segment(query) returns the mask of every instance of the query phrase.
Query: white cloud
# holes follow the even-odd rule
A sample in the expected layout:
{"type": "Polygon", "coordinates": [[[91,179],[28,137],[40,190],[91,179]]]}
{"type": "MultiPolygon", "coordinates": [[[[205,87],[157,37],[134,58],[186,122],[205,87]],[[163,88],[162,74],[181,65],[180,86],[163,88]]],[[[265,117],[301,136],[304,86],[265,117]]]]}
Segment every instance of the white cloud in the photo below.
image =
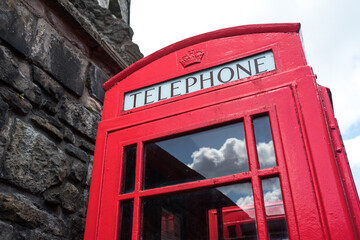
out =
{"type": "Polygon", "coordinates": [[[352,172],[353,177],[354,179],[355,185],[359,193],[360,187],[360,136],[357,136],[357,137],[347,140],[344,141],[344,143],[348,159],[352,172]]]}
{"type": "Polygon", "coordinates": [[[261,168],[267,168],[276,166],[275,156],[273,144],[273,141],[269,141],[268,143],[262,142],[258,143],[257,146],[258,159],[260,163],[261,168]]]}
{"type": "Polygon", "coordinates": [[[270,192],[266,192],[264,196],[264,201],[265,203],[270,202],[281,200],[282,200],[281,190],[279,189],[274,189],[270,192]]]}
{"type": "MultiPolygon", "coordinates": [[[[193,152],[191,156],[194,161],[187,166],[198,172],[207,178],[211,178],[233,174],[247,171],[249,170],[248,163],[247,153],[245,141],[234,138],[228,138],[220,149],[211,148],[207,147],[203,147],[198,150],[193,152]]],[[[273,167],[275,162],[275,157],[273,145],[272,141],[267,142],[269,143],[262,142],[257,145],[258,157],[261,164],[262,168],[273,167]]]]}
{"type": "Polygon", "coordinates": [[[351,167],[354,168],[356,167],[360,167],[360,136],[357,136],[357,137],[347,140],[344,141],[344,143],[347,154],[348,159],[351,167]]]}
{"type": "Polygon", "coordinates": [[[334,84],[333,83],[334,87],[330,87],[333,94],[333,98],[335,115],[338,120],[340,129],[343,135],[351,133],[351,127],[356,125],[360,120],[360,108],[358,105],[359,101],[360,83],[360,54],[358,58],[354,58],[351,63],[349,60],[348,64],[352,67],[347,70],[351,72],[343,75],[349,75],[347,79],[341,79],[341,76],[339,76],[338,82],[334,84]],[[346,84],[343,84],[345,80],[346,84]]]}
{"type": "Polygon", "coordinates": [[[250,182],[247,182],[243,183],[237,184],[216,188],[220,191],[225,195],[229,197],[234,203],[244,211],[247,212],[248,216],[251,218],[255,218],[255,215],[253,209],[254,199],[252,191],[252,186],[250,182]]]}
{"type": "Polygon", "coordinates": [[[198,150],[193,152],[191,156],[193,158],[193,162],[191,164],[187,165],[207,178],[211,178],[233,174],[241,172],[248,171],[248,164],[246,148],[245,141],[234,138],[228,138],[220,149],[211,148],[207,147],[203,147],[198,150]]]}
{"type": "Polygon", "coordinates": [[[278,177],[272,177],[274,178],[270,178],[264,179],[262,181],[262,188],[265,202],[271,202],[275,201],[282,200],[282,198],[280,186],[280,181],[278,177]]]}
{"type": "MultiPolygon", "coordinates": [[[[246,171],[248,171],[248,161],[246,153],[246,148],[245,141],[234,138],[228,138],[220,149],[211,148],[207,147],[203,147],[192,153],[193,162],[188,166],[208,178],[212,178],[236,173],[246,171]]],[[[223,193],[228,196],[236,194],[235,195],[240,198],[236,199],[232,199],[239,207],[252,204],[254,201],[250,182],[217,188],[223,193]]],[[[270,202],[280,200],[282,199],[278,178],[264,179],[262,184],[265,202],[270,202]]],[[[257,145],[258,156],[264,167],[273,166],[275,159],[274,150],[272,140],[267,143],[262,142],[257,145]]]]}
{"type": "Polygon", "coordinates": [[[245,196],[247,197],[242,197],[238,199],[236,203],[238,205],[236,206],[242,207],[248,205],[252,205],[254,204],[254,200],[253,196],[245,196]]]}

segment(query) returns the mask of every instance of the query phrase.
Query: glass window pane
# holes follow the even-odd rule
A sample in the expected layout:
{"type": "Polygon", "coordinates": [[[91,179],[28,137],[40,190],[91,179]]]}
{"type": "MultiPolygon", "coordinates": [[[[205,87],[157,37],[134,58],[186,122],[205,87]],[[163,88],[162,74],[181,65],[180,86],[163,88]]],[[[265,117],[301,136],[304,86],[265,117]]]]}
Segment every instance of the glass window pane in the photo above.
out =
{"type": "Polygon", "coordinates": [[[254,200],[252,191],[252,187],[250,182],[233,185],[217,188],[223,194],[236,204],[236,206],[223,207],[221,212],[223,229],[223,239],[240,239],[253,240],[257,239],[257,232],[255,219],[254,200]]]}
{"type": "Polygon", "coordinates": [[[195,239],[199,240],[204,239],[257,239],[257,235],[255,219],[255,212],[253,202],[253,195],[251,187],[251,183],[242,183],[228,186],[172,195],[170,196],[144,200],[143,205],[142,239],[147,240],[160,239],[158,240],[169,239],[175,240],[186,239],[195,239]]]}
{"type": "Polygon", "coordinates": [[[121,187],[121,193],[127,193],[132,192],[134,191],[135,183],[135,179],[136,159],[136,153],[137,149],[136,146],[130,146],[132,147],[128,147],[124,148],[123,170],[123,179],[121,187]]]}
{"type": "Polygon", "coordinates": [[[272,239],[276,240],[281,239],[288,239],[288,235],[286,219],[285,214],[279,177],[273,177],[262,180],[262,187],[265,206],[265,212],[268,231],[268,235],[270,240],[272,239]]]}
{"type": "Polygon", "coordinates": [[[247,154],[244,133],[243,122],[233,124],[208,130],[188,135],[157,142],[145,144],[144,148],[145,168],[145,181],[144,188],[146,189],[170,185],[204,179],[212,178],[249,171],[247,154]]]}
{"type": "Polygon", "coordinates": [[[270,124],[268,116],[261,116],[263,117],[258,117],[254,119],[253,120],[253,127],[254,133],[257,152],[257,155],[260,169],[275,167],[276,165],[275,154],[270,124]]]}
{"type": "Polygon", "coordinates": [[[119,238],[119,240],[131,240],[132,236],[132,232],[133,212],[133,201],[130,201],[126,202],[121,202],[120,205],[121,212],[120,217],[119,238]]]}

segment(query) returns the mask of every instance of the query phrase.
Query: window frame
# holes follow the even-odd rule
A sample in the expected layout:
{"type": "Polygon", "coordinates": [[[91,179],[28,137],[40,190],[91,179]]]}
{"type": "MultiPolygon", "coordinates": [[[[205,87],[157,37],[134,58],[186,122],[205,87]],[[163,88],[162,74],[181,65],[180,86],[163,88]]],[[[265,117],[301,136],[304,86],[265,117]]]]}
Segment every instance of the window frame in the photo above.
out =
{"type": "MultiPolygon", "coordinates": [[[[137,155],[135,187],[135,192],[120,194],[116,198],[120,205],[122,201],[127,201],[134,200],[133,227],[133,239],[140,239],[141,232],[142,210],[141,199],[155,197],[182,192],[199,190],[204,188],[217,187],[239,183],[248,181],[252,183],[252,187],[254,198],[254,206],[256,214],[256,220],[258,235],[259,239],[268,239],[267,232],[267,225],[262,223],[266,222],[265,209],[261,184],[261,179],[277,176],[280,178],[283,199],[291,198],[291,194],[283,189],[283,185],[288,186],[287,180],[286,165],[282,152],[282,147],[279,130],[277,123],[278,122],[275,105],[255,110],[244,114],[238,114],[236,118],[212,125],[212,121],[208,121],[202,127],[198,128],[194,126],[183,129],[183,128],[167,130],[159,132],[150,136],[144,136],[136,142],[129,140],[123,143],[123,146],[132,146],[136,144],[138,150],[137,155]],[[163,187],[148,189],[143,189],[144,152],[143,154],[144,144],[176,136],[180,134],[183,135],[194,132],[200,132],[207,129],[234,123],[239,121],[243,122],[249,166],[249,171],[247,172],[224,176],[210,179],[206,179],[193,182],[182,183],[163,187]],[[271,168],[259,169],[259,166],[252,123],[252,119],[268,114],[275,152],[277,166],[271,168]]],[[[293,212],[291,201],[284,201],[284,208],[287,222],[295,222],[294,218],[287,214],[287,212],[293,212]]]]}
{"type": "MultiPolygon", "coordinates": [[[[211,94],[219,95],[216,91],[210,93],[197,95],[196,98],[200,98],[208,103],[204,106],[199,99],[192,100],[198,101],[191,111],[185,111],[175,114],[170,113],[165,117],[149,121],[129,122],[108,132],[106,146],[100,203],[97,233],[104,236],[116,239],[119,220],[118,218],[120,201],[134,199],[134,206],[133,239],[140,239],[141,220],[141,198],[146,198],[168,194],[172,191],[188,191],[212,186],[214,187],[247,180],[249,173],[239,173],[235,179],[232,175],[214,179],[210,179],[154,189],[142,190],[137,183],[135,187],[135,192],[119,195],[120,187],[119,173],[121,168],[122,147],[137,144],[138,151],[137,156],[136,182],[142,182],[142,174],[143,168],[142,159],[144,142],[153,141],[183,133],[191,132],[244,119],[245,135],[247,142],[247,147],[252,146],[248,153],[248,158],[256,159],[256,154],[255,142],[253,134],[248,134],[252,116],[260,115],[268,111],[278,166],[273,168],[265,169],[259,169],[256,161],[250,164],[251,177],[255,202],[255,209],[257,216],[258,235],[260,239],[268,239],[266,225],[263,199],[259,198],[261,189],[261,178],[278,175],[280,179],[289,236],[292,239],[299,239],[302,233],[307,234],[311,232],[321,232],[320,213],[314,197],[314,190],[305,150],[304,143],[298,113],[291,102],[295,102],[291,86],[285,86],[275,90],[254,95],[237,96],[212,104],[207,101],[211,94]],[[304,224],[310,215],[314,220],[311,225],[304,224]],[[302,226],[296,223],[302,221],[302,226]],[[181,125],[176,122],[182,121],[181,125]],[[156,132],[155,129],[162,129],[156,132]],[[306,201],[306,208],[303,207],[306,201]]],[[[136,113],[142,116],[147,115],[149,110],[136,113]]],[[[182,105],[184,100],[170,104],[182,105]]],[[[231,91],[225,87],[222,91],[231,91]]],[[[170,106],[164,106],[165,111],[170,106]]]]}

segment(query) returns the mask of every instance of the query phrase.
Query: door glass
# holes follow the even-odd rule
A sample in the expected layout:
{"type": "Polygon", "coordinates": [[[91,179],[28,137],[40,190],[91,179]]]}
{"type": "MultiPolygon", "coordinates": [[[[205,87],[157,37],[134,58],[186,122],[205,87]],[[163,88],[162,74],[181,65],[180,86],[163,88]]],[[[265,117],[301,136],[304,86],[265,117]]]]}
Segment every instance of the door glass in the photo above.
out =
{"type": "Polygon", "coordinates": [[[124,148],[123,167],[122,169],[123,173],[123,178],[121,190],[121,193],[127,193],[132,192],[134,191],[135,181],[136,158],[136,146],[132,146],[130,147],[126,147],[124,148]]]}
{"type": "Polygon", "coordinates": [[[253,119],[253,127],[255,139],[258,160],[260,169],[268,168],[277,166],[276,165],[275,154],[273,142],[270,125],[269,118],[268,116],[262,116],[253,119]]]}
{"type": "Polygon", "coordinates": [[[133,201],[124,201],[126,202],[121,202],[120,205],[121,212],[120,219],[119,236],[119,240],[131,240],[132,236],[132,232],[133,212],[133,201]]]}
{"type": "Polygon", "coordinates": [[[145,144],[144,148],[145,168],[145,181],[144,188],[146,189],[176,184],[198,180],[218,177],[233,174],[249,171],[248,160],[244,134],[243,122],[233,124],[183,136],[161,141],[145,144]]]}
{"type": "Polygon", "coordinates": [[[271,178],[264,179],[260,182],[262,182],[262,187],[265,206],[265,211],[268,233],[269,239],[272,240],[284,239],[288,239],[288,235],[286,219],[285,214],[279,177],[273,177],[271,178]]]}
{"type": "Polygon", "coordinates": [[[250,181],[219,188],[214,188],[185,193],[175,194],[169,196],[143,200],[143,206],[142,239],[146,240],[151,239],[156,239],[160,240],[167,239],[177,240],[184,239],[257,239],[257,235],[255,219],[255,214],[253,202],[253,195],[250,181]]]}
{"type": "Polygon", "coordinates": [[[224,232],[218,234],[219,236],[223,235],[223,238],[209,238],[212,239],[236,239],[257,240],[257,234],[255,218],[254,200],[252,191],[252,187],[250,182],[233,185],[217,188],[218,190],[229,198],[236,203],[236,206],[223,207],[221,213],[222,224],[223,228],[222,231],[224,232]]]}

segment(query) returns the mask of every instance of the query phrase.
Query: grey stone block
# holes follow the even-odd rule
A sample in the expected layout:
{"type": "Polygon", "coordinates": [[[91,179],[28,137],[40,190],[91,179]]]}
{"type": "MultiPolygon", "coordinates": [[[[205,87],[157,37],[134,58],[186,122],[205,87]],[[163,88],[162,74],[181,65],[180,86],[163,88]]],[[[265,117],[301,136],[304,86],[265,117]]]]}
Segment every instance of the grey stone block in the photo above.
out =
{"type": "Polygon", "coordinates": [[[54,79],[41,69],[34,65],[33,66],[33,73],[34,73],[33,77],[33,81],[41,86],[49,95],[49,96],[58,101],[62,98],[64,94],[64,90],[62,86],[54,80],[54,79]]]}
{"type": "Polygon", "coordinates": [[[17,235],[16,231],[13,226],[10,225],[4,222],[0,221],[0,239],[5,240],[12,240],[17,239],[17,235]]]}
{"type": "Polygon", "coordinates": [[[58,106],[55,102],[51,101],[53,100],[43,99],[41,106],[42,109],[47,113],[53,116],[57,113],[59,109],[58,110],[58,106]]]}
{"type": "Polygon", "coordinates": [[[63,127],[63,131],[64,139],[67,141],[71,143],[75,143],[76,139],[75,136],[69,128],[65,127],[63,127]]]}
{"type": "Polygon", "coordinates": [[[28,124],[16,118],[14,132],[3,162],[3,170],[2,177],[10,181],[16,185],[35,193],[39,193],[44,191],[50,187],[62,182],[67,174],[68,167],[67,167],[65,159],[65,154],[51,141],[28,124]]]}
{"type": "Polygon", "coordinates": [[[12,87],[21,94],[33,103],[33,104],[40,105],[42,97],[41,96],[41,91],[39,87],[30,80],[25,77],[19,69],[19,66],[14,56],[8,49],[3,46],[0,46],[0,81],[1,81],[12,87]]]}
{"type": "Polygon", "coordinates": [[[1,135],[0,136],[0,166],[2,166],[2,162],[3,156],[6,150],[6,148],[7,138],[5,136],[1,135]]]}
{"type": "Polygon", "coordinates": [[[61,196],[62,198],[62,207],[67,210],[71,212],[75,212],[77,207],[78,202],[80,195],[79,191],[74,185],[70,183],[66,183],[63,187],[61,196]]]}
{"type": "Polygon", "coordinates": [[[58,140],[62,140],[63,138],[63,134],[59,128],[58,127],[60,126],[55,126],[54,121],[51,121],[50,117],[46,118],[41,116],[35,115],[30,118],[35,124],[43,129],[58,140]]]}
{"type": "Polygon", "coordinates": [[[90,94],[91,96],[96,98],[98,100],[103,103],[104,102],[104,98],[105,92],[102,86],[102,84],[106,82],[110,77],[101,70],[101,69],[94,65],[91,65],[89,68],[90,94]]]}
{"type": "Polygon", "coordinates": [[[26,115],[32,110],[32,106],[30,102],[24,98],[21,94],[16,93],[13,91],[7,88],[0,88],[0,95],[3,100],[8,104],[11,109],[12,110],[22,115],[26,115]]]}
{"type": "Polygon", "coordinates": [[[82,105],[73,101],[68,98],[65,98],[63,103],[60,109],[59,119],[63,121],[77,131],[83,134],[89,138],[94,142],[95,142],[97,130],[97,126],[100,120],[100,114],[93,112],[91,112],[82,105]]]}
{"type": "Polygon", "coordinates": [[[80,148],[84,150],[85,151],[89,152],[93,154],[95,150],[95,145],[85,140],[79,139],[77,142],[80,148]]]}
{"type": "Polygon", "coordinates": [[[91,160],[88,166],[86,180],[85,184],[88,186],[90,186],[91,183],[92,171],[93,164],[91,160]]]}
{"type": "Polygon", "coordinates": [[[42,195],[45,200],[50,203],[56,204],[60,204],[61,202],[61,187],[59,186],[55,186],[57,187],[51,188],[45,191],[42,195]]]}
{"type": "Polygon", "coordinates": [[[24,196],[25,195],[10,193],[0,193],[0,215],[3,220],[7,220],[15,222],[22,225],[26,225],[32,227],[37,227],[44,230],[49,232],[56,236],[64,236],[67,230],[63,221],[60,219],[38,208],[29,198],[24,196]]]}
{"type": "Polygon", "coordinates": [[[83,236],[85,229],[85,218],[79,216],[75,214],[73,215],[72,215],[70,224],[71,228],[71,232],[72,238],[74,240],[80,240],[84,239],[84,236],[83,236]]]}
{"type": "Polygon", "coordinates": [[[77,158],[85,163],[87,163],[88,162],[90,158],[88,154],[84,151],[77,147],[71,144],[67,144],[65,148],[66,153],[70,154],[69,155],[77,158]]]}
{"type": "Polygon", "coordinates": [[[28,240],[51,240],[49,239],[54,240],[62,240],[65,238],[58,237],[51,235],[49,235],[37,229],[36,229],[32,231],[31,230],[30,236],[29,234],[28,240]]]}
{"type": "Polygon", "coordinates": [[[48,23],[41,19],[38,20],[37,27],[37,33],[32,50],[31,56],[35,62],[54,77],[58,81],[79,97],[82,95],[85,84],[86,76],[86,70],[88,63],[87,59],[81,54],[79,50],[68,42],[53,29],[48,23]]]}
{"type": "Polygon", "coordinates": [[[8,115],[8,109],[9,107],[7,103],[5,103],[0,97],[0,131],[3,128],[6,123],[8,115]]]}
{"type": "Polygon", "coordinates": [[[83,163],[75,159],[74,160],[72,164],[70,169],[70,173],[69,177],[73,179],[76,182],[82,182],[82,181],[85,177],[87,173],[87,171],[86,164],[83,163]]]}
{"type": "Polygon", "coordinates": [[[87,189],[85,189],[82,194],[81,197],[81,199],[78,207],[78,211],[80,215],[80,216],[85,218],[86,216],[88,203],[89,195],[89,190],[87,189]]]}
{"type": "Polygon", "coordinates": [[[31,51],[31,47],[35,33],[37,18],[19,1],[6,1],[2,0],[0,3],[0,38],[4,39],[7,43],[26,56],[29,56],[31,51]]]}

